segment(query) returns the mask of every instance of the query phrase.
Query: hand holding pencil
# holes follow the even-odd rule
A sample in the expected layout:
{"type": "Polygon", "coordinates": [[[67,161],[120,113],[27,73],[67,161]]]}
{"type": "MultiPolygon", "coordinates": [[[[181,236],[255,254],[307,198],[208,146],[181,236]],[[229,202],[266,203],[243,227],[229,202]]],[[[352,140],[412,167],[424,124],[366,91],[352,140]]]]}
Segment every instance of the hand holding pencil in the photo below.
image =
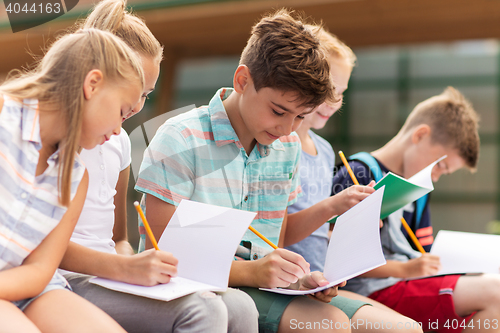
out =
{"type": "Polygon", "coordinates": [[[134,255],[122,256],[126,262],[123,266],[123,270],[120,272],[122,276],[117,280],[138,285],[148,286],[152,286],[169,282],[171,278],[177,276],[177,268],[178,260],[171,253],[160,250],[146,218],[137,200],[134,205],[144,225],[146,232],[152,243],[154,248],[134,255]]]}
{"type": "Polygon", "coordinates": [[[309,265],[301,255],[288,250],[279,248],[263,235],[250,225],[249,227],[250,230],[275,250],[269,254],[257,261],[258,266],[256,276],[258,277],[254,283],[256,287],[272,288],[281,287],[287,288],[293,283],[298,283],[298,281],[306,275],[310,273],[309,265]]]}
{"type": "MultiPolygon", "coordinates": [[[[426,253],[415,235],[403,217],[401,217],[401,222],[405,229],[417,248],[422,254],[426,253]]],[[[344,155],[342,151],[338,151],[339,155],[354,184],[359,186],[359,183],[354,174],[344,155]]]]}
{"type": "Polygon", "coordinates": [[[370,182],[367,186],[360,185],[348,163],[342,151],[339,151],[339,155],[344,164],[344,166],[348,172],[352,180],[355,185],[345,188],[341,191],[331,197],[331,204],[335,206],[337,211],[336,215],[340,215],[357,204],[364,199],[374,192],[373,186],[376,185],[374,181],[370,182]]]}

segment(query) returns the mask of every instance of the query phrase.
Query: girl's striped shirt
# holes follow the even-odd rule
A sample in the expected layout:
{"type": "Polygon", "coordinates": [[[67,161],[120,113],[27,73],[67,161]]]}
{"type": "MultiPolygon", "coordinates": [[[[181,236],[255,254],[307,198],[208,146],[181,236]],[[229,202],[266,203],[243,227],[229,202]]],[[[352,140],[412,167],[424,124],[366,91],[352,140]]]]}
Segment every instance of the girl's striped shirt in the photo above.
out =
{"type": "MultiPolygon", "coordinates": [[[[9,98],[4,95],[4,104],[0,114],[0,270],[4,270],[21,265],[24,260],[58,224],[67,209],[59,203],[58,174],[61,159],[59,150],[50,156],[47,161],[48,166],[43,174],[35,177],[39,156],[39,151],[42,147],[40,131],[38,104],[37,100],[26,100],[22,103],[9,98]]],[[[84,174],[85,167],[77,155],[73,168],[71,190],[72,199],[84,174]]]]}

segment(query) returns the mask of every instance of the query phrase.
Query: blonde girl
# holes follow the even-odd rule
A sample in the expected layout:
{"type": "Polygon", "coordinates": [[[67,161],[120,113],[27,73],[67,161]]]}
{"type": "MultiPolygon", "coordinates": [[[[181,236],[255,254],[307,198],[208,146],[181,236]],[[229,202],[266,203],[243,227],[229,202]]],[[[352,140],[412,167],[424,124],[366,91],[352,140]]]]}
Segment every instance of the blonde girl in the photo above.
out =
{"type": "MultiPolygon", "coordinates": [[[[257,332],[257,314],[252,301],[246,294],[235,290],[230,290],[220,296],[207,292],[196,293],[170,302],[162,302],[101,288],[88,282],[91,276],[98,276],[114,280],[146,286],[169,282],[171,276],[176,276],[177,260],[170,253],[152,250],[135,255],[127,237],[127,195],[131,158],[131,143],[125,131],[121,131],[120,135],[91,150],[83,150],[81,154],[89,173],[89,188],[84,207],[61,265],[62,271],[75,292],[105,311],[129,332],[228,332],[257,332]]],[[[122,121],[142,110],[147,95],[153,91],[158,78],[163,49],[142,20],[126,10],[126,3],[122,0],[104,0],[96,5],[89,16],[77,26],[107,30],[123,39],[141,58],[145,76],[145,86],[139,103],[128,113],[123,115],[122,121]]]]}
{"type": "Polygon", "coordinates": [[[13,332],[63,331],[80,332],[123,332],[122,328],[101,310],[70,291],[64,278],[56,272],[84,202],[88,184],[88,175],[77,153],[79,147],[90,149],[120,133],[121,118],[138,104],[144,84],[143,73],[140,60],[128,46],[112,34],[92,29],[65,36],[56,41],[33,71],[19,75],[0,86],[0,331],[13,332]]]}

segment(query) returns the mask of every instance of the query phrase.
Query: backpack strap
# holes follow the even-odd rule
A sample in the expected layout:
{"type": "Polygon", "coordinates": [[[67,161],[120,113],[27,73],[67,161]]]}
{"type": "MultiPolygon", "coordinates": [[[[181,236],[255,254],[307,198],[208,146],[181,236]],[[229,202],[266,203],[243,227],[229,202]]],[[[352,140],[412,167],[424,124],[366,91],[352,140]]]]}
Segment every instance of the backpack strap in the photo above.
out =
{"type": "Polygon", "coordinates": [[[418,229],[420,224],[421,219],[429,197],[429,194],[427,194],[423,196],[416,201],[416,224],[415,229],[418,229]]]}
{"type": "MultiPolygon", "coordinates": [[[[353,155],[349,156],[349,160],[356,160],[361,162],[365,164],[369,169],[372,174],[375,181],[377,182],[383,177],[381,168],[376,159],[372,155],[367,152],[360,152],[353,155]]],[[[419,198],[416,202],[416,229],[418,229],[426,204],[428,200],[429,194],[427,194],[419,198]]]]}
{"type": "Polygon", "coordinates": [[[349,160],[356,160],[361,162],[365,164],[369,169],[372,174],[375,181],[377,182],[383,177],[381,168],[377,161],[372,155],[367,152],[360,152],[353,155],[349,156],[349,160]]]}

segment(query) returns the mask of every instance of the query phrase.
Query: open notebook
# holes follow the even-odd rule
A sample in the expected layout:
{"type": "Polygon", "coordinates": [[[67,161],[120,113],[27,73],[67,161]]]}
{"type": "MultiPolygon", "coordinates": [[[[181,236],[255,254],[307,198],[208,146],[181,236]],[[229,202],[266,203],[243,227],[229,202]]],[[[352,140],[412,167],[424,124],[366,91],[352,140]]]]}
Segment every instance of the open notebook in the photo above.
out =
{"type": "MultiPolygon", "coordinates": [[[[382,203],[380,219],[383,219],[396,211],[413,202],[430,192],[434,189],[431,176],[433,167],[440,161],[447,157],[445,155],[426,167],[416,174],[408,179],[408,180],[391,172],[387,173],[384,177],[377,182],[374,188],[378,189],[384,186],[386,187],[382,203]]],[[[330,223],[336,223],[337,216],[328,221],[330,223]]]]}
{"type": "Polygon", "coordinates": [[[260,288],[263,290],[284,294],[289,294],[293,295],[314,293],[337,285],[342,282],[362,274],[386,263],[382,250],[380,239],[379,222],[380,210],[385,187],[382,187],[346,212],[339,217],[333,230],[327,252],[324,271],[325,278],[330,282],[328,285],[309,290],[296,290],[276,288],[272,289],[260,288]]]}
{"type": "Polygon", "coordinates": [[[238,244],[254,218],[256,213],[200,203],[188,200],[182,200],[176,210],[158,243],[159,248],[164,251],[170,252],[179,260],[178,267],[178,277],[173,277],[169,283],[150,287],[140,286],[99,278],[94,278],[89,281],[109,289],[155,299],[167,301],[201,290],[222,291],[227,290],[230,269],[238,244]]]}
{"type": "Polygon", "coordinates": [[[438,275],[460,273],[500,273],[500,235],[481,234],[475,233],[453,231],[441,230],[438,233],[431,249],[430,253],[439,256],[442,268],[438,275]]]}

